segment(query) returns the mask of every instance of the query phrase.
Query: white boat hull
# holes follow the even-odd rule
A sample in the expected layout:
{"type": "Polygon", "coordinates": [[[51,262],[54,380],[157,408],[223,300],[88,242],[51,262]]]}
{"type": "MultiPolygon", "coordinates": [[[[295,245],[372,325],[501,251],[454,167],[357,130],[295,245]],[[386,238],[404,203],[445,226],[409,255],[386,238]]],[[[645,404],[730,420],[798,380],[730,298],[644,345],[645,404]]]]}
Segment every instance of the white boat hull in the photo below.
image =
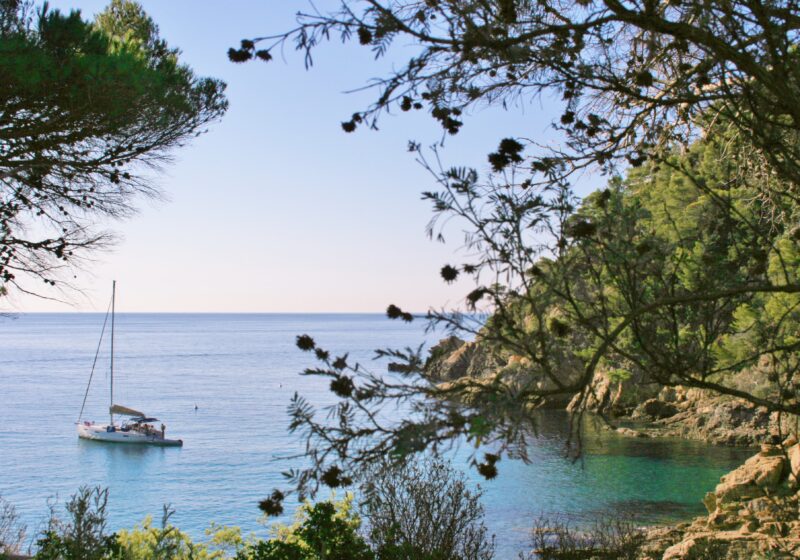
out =
{"type": "Polygon", "coordinates": [[[179,439],[172,439],[162,438],[160,434],[145,434],[133,430],[123,431],[117,426],[113,431],[109,431],[109,425],[84,422],[77,425],[78,437],[83,439],[97,441],[113,443],[134,444],[139,444],[159,446],[183,446],[183,441],[179,439]]]}

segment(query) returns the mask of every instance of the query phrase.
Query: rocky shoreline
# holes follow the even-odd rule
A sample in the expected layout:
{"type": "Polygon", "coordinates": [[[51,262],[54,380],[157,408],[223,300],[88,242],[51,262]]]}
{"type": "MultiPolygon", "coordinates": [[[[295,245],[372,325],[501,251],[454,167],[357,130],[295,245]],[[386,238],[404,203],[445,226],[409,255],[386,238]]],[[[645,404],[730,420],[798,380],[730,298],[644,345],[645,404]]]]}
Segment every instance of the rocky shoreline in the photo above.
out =
{"type": "Polygon", "coordinates": [[[760,452],[749,459],[741,466],[723,477],[713,492],[707,493],[703,501],[709,513],[688,523],[650,529],[646,533],[645,544],[640,552],[640,560],[731,560],[760,558],[779,559],[800,558],[800,520],[797,515],[800,496],[797,474],[800,470],[800,447],[793,435],[781,445],[763,444],[760,452]]]}
{"type": "MultiPolygon", "coordinates": [[[[786,420],[750,403],[730,397],[711,394],[703,390],[680,387],[665,387],[639,379],[616,380],[601,372],[597,377],[585,402],[579,404],[577,398],[570,395],[547,402],[545,408],[551,408],[572,410],[581,405],[604,418],[622,434],[640,437],[675,437],[702,441],[714,444],[754,447],[777,437],[781,440],[790,432],[797,432],[799,425],[787,425],[786,420]]],[[[518,367],[513,358],[503,360],[486,351],[479,343],[462,341],[454,336],[441,341],[432,351],[426,367],[426,376],[435,382],[446,384],[465,377],[479,380],[498,370],[518,367]]],[[[524,365],[521,369],[524,376],[524,365]]]]}
{"type": "MultiPolygon", "coordinates": [[[[662,388],[653,396],[645,394],[643,400],[636,400],[643,392],[640,387],[634,398],[630,398],[631,391],[626,391],[626,382],[611,383],[605,376],[601,375],[593,388],[593,393],[588,402],[589,410],[602,414],[614,424],[619,424],[618,431],[624,434],[645,437],[674,437],[701,441],[719,445],[754,447],[772,440],[782,441],[789,433],[797,432],[798,426],[775,413],[771,414],[765,409],[743,400],[717,395],[698,389],[688,389],[682,386],[662,388]]],[[[573,401],[568,408],[576,406],[573,401]]]]}
{"type": "MultiPolygon", "coordinates": [[[[690,522],[647,529],[639,560],[696,560],[783,559],[800,558],[800,446],[797,439],[797,419],[791,421],[742,400],[683,387],[662,387],[642,379],[615,379],[602,372],[596,379],[586,400],[579,404],[578,398],[555,400],[547,404],[552,408],[574,409],[580,405],[608,420],[608,427],[623,436],[649,438],[675,437],[731,446],[761,446],[761,450],[738,468],[724,476],[713,492],[709,492],[703,501],[709,513],[690,522]]],[[[513,357],[505,360],[494,356],[479,344],[449,337],[435,347],[426,366],[426,375],[435,382],[451,383],[462,377],[484,378],[498,369],[516,367],[513,357]]]]}
{"type": "Polygon", "coordinates": [[[661,395],[647,400],[640,404],[628,415],[612,416],[612,425],[617,425],[617,433],[640,437],[671,437],[701,441],[717,445],[752,447],[771,441],[784,439],[787,434],[797,432],[796,428],[780,417],[750,403],[725,397],[711,396],[701,391],[678,387],[669,391],[678,398],[661,395]]]}

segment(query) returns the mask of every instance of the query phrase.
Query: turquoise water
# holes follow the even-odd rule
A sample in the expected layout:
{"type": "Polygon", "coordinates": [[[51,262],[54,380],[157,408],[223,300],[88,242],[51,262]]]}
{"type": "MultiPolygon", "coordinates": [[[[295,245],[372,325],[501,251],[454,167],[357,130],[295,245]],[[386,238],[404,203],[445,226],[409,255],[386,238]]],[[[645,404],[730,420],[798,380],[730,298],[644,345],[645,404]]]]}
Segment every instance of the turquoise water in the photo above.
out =
{"type": "MultiPolygon", "coordinates": [[[[381,315],[117,314],[115,401],[162,418],[168,425],[168,436],[184,438],[185,446],[179,449],[107,445],[77,440],[74,425],[85,389],[104,316],[96,314],[36,314],[0,319],[0,495],[15,505],[33,533],[46,519],[48,501],[67,497],[83,484],[110,488],[110,529],[129,527],[149,513],[158,519],[163,503],[175,507],[174,523],[198,538],[211,520],[266,535],[268,529],[260,523],[257,502],[283,481],[279,473],[294,464],[283,458],[299,450],[298,442],[287,434],[286,406],[295,389],[319,404],[329,402],[326,382],[296,374],[313,363],[293,345],[296,334],[307,333],[333,352],[349,351],[372,367],[381,367],[371,359],[374,348],[416,346],[425,338],[421,325],[388,321],[381,315]]],[[[720,476],[743,461],[750,452],[680,441],[653,441],[623,438],[606,433],[587,438],[585,460],[575,463],[563,458],[563,414],[549,413],[540,419],[540,435],[531,448],[531,464],[502,460],[498,479],[486,482],[470,471],[469,477],[482,485],[489,529],[498,536],[498,558],[512,558],[525,547],[529,528],[537,516],[563,515],[580,523],[599,515],[633,515],[643,522],[670,521],[702,513],[702,494],[714,487],[720,476]]],[[[83,418],[106,421],[108,389],[107,352],[101,355],[83,418]]]]}

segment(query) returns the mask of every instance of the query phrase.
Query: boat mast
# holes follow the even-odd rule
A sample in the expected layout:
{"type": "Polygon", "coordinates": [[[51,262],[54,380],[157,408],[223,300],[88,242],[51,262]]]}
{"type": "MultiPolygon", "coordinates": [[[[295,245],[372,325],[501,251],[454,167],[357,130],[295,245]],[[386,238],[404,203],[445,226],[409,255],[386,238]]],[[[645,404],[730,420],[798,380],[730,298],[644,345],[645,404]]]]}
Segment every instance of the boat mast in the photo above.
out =
{"type": "Polygon", "coordinates": [[[115,314],[115,291],[116,283],[115,279],[112,283],[112,299],[111,322],[111,330],[110,369],[110,403],[109,408],[111,425],[113,426],[113,413],[111,410],[113,406],[114,368],[114,336],[115,314]]]}

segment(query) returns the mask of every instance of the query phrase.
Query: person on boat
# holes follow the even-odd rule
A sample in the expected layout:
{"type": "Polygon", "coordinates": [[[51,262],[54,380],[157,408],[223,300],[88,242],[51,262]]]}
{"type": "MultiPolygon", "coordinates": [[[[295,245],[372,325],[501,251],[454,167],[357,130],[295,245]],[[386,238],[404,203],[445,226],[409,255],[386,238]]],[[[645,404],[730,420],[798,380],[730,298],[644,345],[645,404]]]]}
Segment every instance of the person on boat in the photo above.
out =
{"type": "Polygon", "coordinates": [[[161,426],[161,439],[165,439],[165,433],[166,427],[164,423],[162,423],[161,426]]]}

